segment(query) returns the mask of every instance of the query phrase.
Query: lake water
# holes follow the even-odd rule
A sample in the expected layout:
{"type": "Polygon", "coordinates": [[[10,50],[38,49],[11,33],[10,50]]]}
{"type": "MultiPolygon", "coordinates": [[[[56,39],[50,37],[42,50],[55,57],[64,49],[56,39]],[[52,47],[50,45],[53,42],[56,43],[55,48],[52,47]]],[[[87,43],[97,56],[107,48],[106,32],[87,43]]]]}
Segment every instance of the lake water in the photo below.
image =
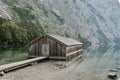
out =
{"type": "Polygon", "coordinates": [[[23,49],[18,50],[10,49],[8,50],[3,50],[1,51],[0,49],[0,65],[9,63],[19,61],[26,59],[27,59],[28,55],[27,51],[26,51],[23,49]]]}
{"type": "Polygon", "coordinates": [[[94,46],[90,47],[84,51],[83,62],[82,60],[82,63],[80,59],[74,63],[70,66],[72,68],[68,70],[73,70],[73,72],[79,74],[80,76],[80,80],[108,80],[107,76],[109,72],[109,70],[113,70],[113,69],[117,70],[118,77],[120,74],[120,46],[113,46],[111,45],[107,46],[103,45],[105,46],[94,46]]]}
{"type": "Polygon", "coordinates": [[[120,77],[120,46],[114,46],[110,45],[106,46],[107,45],[101,46],[100,46],[97,44],[92,46],[87,49],[85,49],[83,54],[84,54],[82,59],[79,59],[77,60],[67,67],[62,69],[60,69],[54,64],[58,63],[57,61],[47,60],[49,61],[40,62],[39,64],[32,66],[31,66],[17,70],[13,72],[7,74],[3,77],[0,78],[0,80],[2,79],[15,80],[110,80],[112,79],[108,79],[107,76],[110,70],[116,69],[117,71],[118,77],[120,77]]]}

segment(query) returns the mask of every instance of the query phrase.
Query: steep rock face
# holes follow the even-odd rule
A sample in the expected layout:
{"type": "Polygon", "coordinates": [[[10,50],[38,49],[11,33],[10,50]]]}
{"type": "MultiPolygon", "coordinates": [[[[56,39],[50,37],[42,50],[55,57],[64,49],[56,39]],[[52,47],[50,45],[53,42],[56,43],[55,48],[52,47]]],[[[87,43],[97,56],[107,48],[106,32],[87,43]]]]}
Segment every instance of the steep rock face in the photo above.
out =
{"type": "Polygon", "coordinates": [[[85,39],[93,43],[99,43],[103,42],[105,43],[109,42],[113,42],[113,43],[118,41],[120,37],[120,17],[120,9],[119,11],[120,5],[117,0],[74,0],[31,0],[10,0],[12,1],[4,0],[0,0],[0,12],[0,16],[9,18],[17,22],[22,22],[24,19],[24,23],[26,20],[26,24],[30,24],[28,23],[31,22],[35,24],[35,25],[39,27],[39,26],[43,28],[45,32],[53,33],[70,37],[78,39],[84,38],[83,41],[85,39]]]}

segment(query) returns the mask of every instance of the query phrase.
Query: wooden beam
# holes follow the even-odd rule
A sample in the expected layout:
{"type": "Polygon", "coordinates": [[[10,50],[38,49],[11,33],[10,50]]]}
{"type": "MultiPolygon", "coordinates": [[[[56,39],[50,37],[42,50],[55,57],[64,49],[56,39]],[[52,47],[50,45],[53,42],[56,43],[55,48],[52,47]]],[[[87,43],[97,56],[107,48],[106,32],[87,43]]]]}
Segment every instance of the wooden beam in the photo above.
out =
{"type": "Polygon", "coordinates": [[[53,59],[59,59],[66,60],[66,57],[61,57],[55,56],[53,57],[51,56],[48,58],[53,59]]]}
{"type": "Polygon", "coordinates": [[[66,54],[66,58],[67,57],[71,55],[73,55],[77,53],[82,51],[82,49],[79,49],[79,50],[69,53],[66,54]]]}

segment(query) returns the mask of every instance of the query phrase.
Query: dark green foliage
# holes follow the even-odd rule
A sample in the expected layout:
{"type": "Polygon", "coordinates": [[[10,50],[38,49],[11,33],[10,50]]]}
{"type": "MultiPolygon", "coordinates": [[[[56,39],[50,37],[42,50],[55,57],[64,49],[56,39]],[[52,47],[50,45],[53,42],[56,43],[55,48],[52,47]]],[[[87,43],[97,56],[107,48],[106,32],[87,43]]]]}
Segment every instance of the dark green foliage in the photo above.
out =
{"type": "Polygon", "coordinates": [[[3,2],[9,5],[9,6],[13,6],[16,1],[17,3],[17,0],[0,0],[3,2]]]}
{"type": "Polygon", "coordinates": [[[22,8],[14,6],[12,9],[17,13],[20,18],[20,22],[21,20],[20,24],[24,26],[31,26],[32,22],[33,24],[32,20],[35,20],[35,16],[31,14],[31,6],[29,10],[29,7],[23,8],[22,8]]]}
{"type": "Polygon", "coordinates": [[[0,19],[0,48],[5,49],[13,47],[22,47],[23,46],[33,39],[34,39],[39,36],[39,35],[43,33],[42,29],[41,29],[37,26],[35,26],[35,25],[31,23],[31,25],[27,24],[25,26],[21,23],[17,24],[14,23],[9,20],[8,20],[1,18],[0,19]],[[28,27],[29,28],[26,27],[27,25],[28,27]]]}
{"type": "Polygon", "coordinates": [[[66,32],[65,31],[65,36],[69,38],[70,38],[69,34],[66,32]]]}
{"type": "MultiPolygon", "coordinates": [[[[18,2],[16,1],[18,0],[13,0],[9,1],[7,0],[3,0],[3,2],[5,2],[11,9],[15,15],[16,16],[12,16],[13,19],[15,23],[12,23],[11,21],[1,18],[0,19],[0,25],[1,25],[0,27],[2,32],[0,33],[0,37],[4,37],[3,36],[5,37],[0,39],[0,44],[1,48],[5,48],[5,49],[9,47],[9,46],[12,47],[17,46],[21,46],[21,47],[37,37],[44,33],[44,31],[36,16],[32,13],[33,8],[28,3],[25,7],[24,5],[24,8],[20,7],[15,6],[17,5],[11,5],[18,2]],[[20,17],[15,17],[18,16],[20,17]]],[[[46,8],[43,5],[42,9],[43,7],[44,12],[46,15],[47,17],[47,13],[48,13],[46,8]]]]}
{"type": "Polygon", "coordinates": [[[30,41],[34,39],[44,33],[44,31],[41,26],[39,22],[36,18],[35,15],[34,15],[31,13],[32,7],[31,8],[28,4],[25,8],[15,7],[17,6],[12,6],[12,8],[19,17],[20,21],[19,19],[19,23],[17,20],[16,23],[13,23],[9,20],[5,20],[7,19],[0,18],[0,38],[1,36],[0,42],[1,47],[0,45],[0,47],[5,49],[11,47],[18,47],[22,46],[21,47],[28,43],[30,41]]]}
{"type": "Polygon", "coordinates": [[[15,46],[13,47],[22,46],[28,41],[27,37],[28,39],[27,34],[27,30],[22,27],[17,25],[18,24],[13,23],[9,20],[6,20],[2,18],[0,18],[0,22],[1,20],[0,25],[0,44],[1,46],[0,47],[5,49],[12,46],[12,47],[15,46]]]}
{"type": "Polygon", "coordinates": [[[86,39],[87,38],[82,38],[80,34],[78,34],[78,40],[80,40],[83,44],[83,48],[85,49],[90,46],[91,46],[91,42],[86,39]]]}
{"type": "Polygon", "coordinates": [[[28,4],[25,8],[22,8],[14,6],[12,9],[17,13],[20,19],[20,22],[18,24],[25,27],[27,29],[28,37],[29,41],[34,39],[45,32],[44,31],[42,28],[42,27],[39,22],[35,16],[36,15],[33,15],[31,11],[32,11],[32,6],[31,8],[28,4]]]}
{"type": "Polygon", "coordinates": [[[37,1],[34,2],[36,3],[38,8],[42,10],[43,10],[45,16],[48,17],[49,15],[49,9],[47,9],[44,5],[39,3],[38,5],[37,1]]]}
{"type": "Polygon", "coordinates": [[[53,11],[51,9],[51,13],[54,14],[55,17],[59,20],[62,25],[63,25],[65,21],[63,17],[60,16],[53,11]]]}

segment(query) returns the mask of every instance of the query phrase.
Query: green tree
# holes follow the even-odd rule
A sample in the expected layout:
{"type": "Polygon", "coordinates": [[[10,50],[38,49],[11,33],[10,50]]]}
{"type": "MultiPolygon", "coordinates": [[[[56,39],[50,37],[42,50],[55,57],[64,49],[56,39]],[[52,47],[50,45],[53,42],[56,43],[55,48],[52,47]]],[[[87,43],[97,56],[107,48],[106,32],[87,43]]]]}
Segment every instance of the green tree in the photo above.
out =
{"type": "Polygon", "coordinates": [[[4,49],[5,47],[6,49],[7,45],[17,46],[21,46],[25,44],[28,40],[27,30],[22,27],[17,25],[17,24],[10,22],[12,21],[6,20],[4,22],[0,24],[0,46],[1,44],[4,49]]]}

